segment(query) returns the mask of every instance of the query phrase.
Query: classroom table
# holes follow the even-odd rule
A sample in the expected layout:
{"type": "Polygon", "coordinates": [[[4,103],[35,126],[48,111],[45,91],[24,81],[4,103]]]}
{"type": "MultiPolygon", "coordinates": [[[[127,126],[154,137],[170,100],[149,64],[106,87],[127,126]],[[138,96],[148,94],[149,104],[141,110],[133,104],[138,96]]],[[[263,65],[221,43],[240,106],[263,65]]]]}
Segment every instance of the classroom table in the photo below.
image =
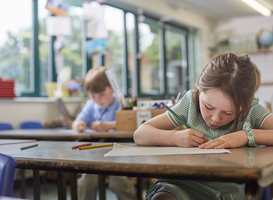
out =
{"type": "MultiPolygon", "coordinates": [[[[259,199],[262,191],[261,188],[268,186],[273,182],[273,146],[251,147],[246,147],[230,149],[231,154],[211,154],[189,155],[130,156],[103,157],[113,147],[108,147],[84,150],[72,149],[71,147],[78,144],[82,144],[82,142],[46,141],[38,141],[38,147],[31,148],[26,150],[20,150],[21,144],[11,144],[9,149],[4,145],[0,146],[0,152],[14,157],[17,161],[17,168],[34,169],[34,174],[38,175],[38,170],[43,170],[56,171],[60,174],[64,172],[85,173],[89,173],[107,175],[119,175],[141,177],[169,178],[212,181],[219,181],[246,182],[249,184],[246,199],[259,199]]],[[[60,190],[59,199],[64,199],[66,198],[64,190],[60,190]],[[63,194],[65,197],[61,197],[63,194]]],[[[36,194],[35,199],[39,199],[39,189],[34,188],[36,194]]],[[[136,145],[132,143],[126,143],[126,145],[136,145]]],[[[92,145],[100,144],[99,142],[92,145]]]]}
{"type": "Polygon", "coordinates": [[[133,137],[133,131],[112,131],[98,132],[91,130],[87,130],[82,133],[79,133],[73,130],[69,129],[15,129],[11,130],[8,130],[0,131],[0,139],[26,139],[45,140],[66,141],[73,141],[77,140],[82,141],[86,140],[86,141],[90,140],[99,139],[111,139],[115,140],[122,139],[132,139],[133,137]]]}

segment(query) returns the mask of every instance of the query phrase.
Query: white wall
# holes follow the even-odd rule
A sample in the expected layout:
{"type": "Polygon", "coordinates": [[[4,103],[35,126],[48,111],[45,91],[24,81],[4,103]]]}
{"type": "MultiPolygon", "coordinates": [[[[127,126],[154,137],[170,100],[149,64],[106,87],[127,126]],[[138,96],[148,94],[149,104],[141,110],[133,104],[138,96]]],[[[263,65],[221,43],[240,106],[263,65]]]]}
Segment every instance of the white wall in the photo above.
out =
{"type": "MultiPolygon", "coordinates": [[[[257,35],[260,30],[272,30],[273,26],[273,16],[268,17],[257,16],[237,18],[227,21],[223,21],[218,24],[216,29],[217,37],[218,41],[225,39],[232,35],[240,35],[253,34],[257,35]]],[[[267,101],[268,102],[272,103],[273,91],[273,84],[263,85],[263,84],[268,83],[273,83],[273,52],[271,47],[271,53],[260,53],[250,54],[251,59],[257,66],[260,72],[261,76],[261,81],[262,85],[261,85],[256,94],[256,96],[260,98],[260,103],[265,106],[267,101]]]]}
{"type": "MultiPolygon", "coordinates": [[[[33,120],[42,122],[43,124],[64,119],[59,113],[53,101],[45,98],[33,98],[35,99],[27,98],[15,98],[14,100],[0,99],[0,122],[7,122],[12,124],[13,128],[19,128],[19,123],[26,120],[33,120]]],[[[70,114],[74,114],[78,108],[78,106],[83,104],[85,101],[75,101],[71,101],[65,102],[65,106],[70,114]]]]}

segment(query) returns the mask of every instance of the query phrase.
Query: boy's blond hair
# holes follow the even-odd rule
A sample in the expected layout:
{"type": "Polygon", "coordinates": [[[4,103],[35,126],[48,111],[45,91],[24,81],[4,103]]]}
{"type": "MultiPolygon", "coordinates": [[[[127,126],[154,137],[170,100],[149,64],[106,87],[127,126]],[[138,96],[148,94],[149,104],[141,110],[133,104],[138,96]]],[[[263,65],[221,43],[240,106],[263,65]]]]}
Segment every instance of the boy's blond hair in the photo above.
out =
{"type": "Polygon", "coordinates": [[[97,68],[93,68],[88,71],[86,76],[85,79],[84,87],[87,92],[98,93],[103,92],[107,86],[111,87],[111,86],[105,73],[106,69],[105,67],[95,67],[97,68]]]}

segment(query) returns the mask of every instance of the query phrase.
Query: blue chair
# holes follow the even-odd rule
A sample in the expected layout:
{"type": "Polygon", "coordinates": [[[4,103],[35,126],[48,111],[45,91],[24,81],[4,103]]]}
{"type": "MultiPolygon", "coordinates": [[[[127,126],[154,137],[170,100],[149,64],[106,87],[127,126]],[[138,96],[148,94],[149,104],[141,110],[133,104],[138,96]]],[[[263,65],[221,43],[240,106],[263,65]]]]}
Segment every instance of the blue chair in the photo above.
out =
{"type": "Polygon", "coordinates": [[[43,129],[44,127],[41,122],[35,121],[24,121],[26,122],[21,122],[20,124],[20,128],[23,129],[43,129]]]}
{"type": "Polygon", "coordinates": [[[271,186],[268,186],[264,188],[262,196],[262,200],[272,200],[271,192],[270,187],[271,186]]]}
{"type": "Polygon", "coordinates": [[[13,128],[11,124],[7,123],[0,123],[0,131],[3,130],[12,130],[13,128]]]}
{"type": "Polygon", "coordinates": [[[6,196],[11,197],[13,196],[14,180],[14,175],[15,169],[17,165],[17,161],[12,157],[7,155],[1,154],[0,155],[0,196],[6,196]]]}
{"type": "MultiPolygon", "coordinates": [[[[263,191],[261,200],[272,200],[271,192],[270,187],[270,186],[266,186],[268,187],[265,187],[263,191]]],[[[245,189],[246,190],[248,186],[248,185],[246,182],[245,189]]]]}

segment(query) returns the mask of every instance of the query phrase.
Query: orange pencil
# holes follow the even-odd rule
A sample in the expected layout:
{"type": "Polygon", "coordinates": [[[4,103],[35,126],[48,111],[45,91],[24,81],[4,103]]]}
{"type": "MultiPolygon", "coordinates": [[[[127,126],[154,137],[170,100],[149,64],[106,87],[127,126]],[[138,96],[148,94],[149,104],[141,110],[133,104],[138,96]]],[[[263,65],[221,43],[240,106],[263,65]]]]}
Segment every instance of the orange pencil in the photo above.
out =
{"type": "Polygon", "coordinates": [[[87,143],[83,144],[74,146],[72,146],[72,149],[75,149],[80,147],[92,145],[92,143],[87,143]]]}

